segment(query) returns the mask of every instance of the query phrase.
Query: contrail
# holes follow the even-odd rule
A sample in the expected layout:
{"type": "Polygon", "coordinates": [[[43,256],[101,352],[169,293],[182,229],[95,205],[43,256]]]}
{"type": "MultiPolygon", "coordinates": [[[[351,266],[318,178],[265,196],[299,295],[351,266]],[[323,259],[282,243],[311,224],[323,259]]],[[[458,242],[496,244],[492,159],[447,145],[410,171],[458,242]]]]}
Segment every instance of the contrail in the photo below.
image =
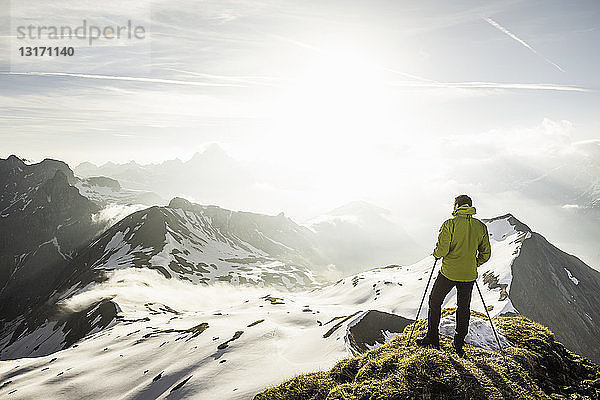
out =
{"type": "MultiPolygon", "coordinates": [[[[457,88],[490,89],[539,90],[567,91],[582,92],[593,92],[596,90],[574,86],[537,83],[509,83],[487,82],[442,82],[418,77],[411,75],[412,78],[417,80],[410,81],[390,82],[391,86],[401,87],[430,88],[457,88]]],[[[0,72],[0,75],[44,76],[60,76],[87,79],[115,80],[141,82],[182,85],[218,87],[250,87],[245,85],[212,83],[193,81],[136,77],[104,75],[67,73],[57,72],[0,72]]],[[[402,75],[409,75],[404,73],[392,71],[402,75]]]]}
{"type": "Polygon", "coordinates": [[[283,81],[285,79],[280,77],[266,76],[233,76],[219,75],[189,71],[172,68],[166,68],[167,70],[185,74],[193,76],[197,76],[214,80],[222,80],[226,81],[243,83],[254,86],[261,86],[274,87],[281,88],[282,86],[271,82],[283,81]]]}
{"type": "Polygon", "coordinates": [[[534,49],[533,47],[523,40],[518,37],[507,29],[492,19],[487,17],[481,17],[488,23],[524,46],[547,62],[562,72],[566,71],[558,65],[547,58],[534,49]]]}
{"type": "Polygon", "coordinates": [[[13,75],[36,76],[57,76],[79,78],[90,79],[111,80],[128,81],[152,83],[194,86],[217,87],[248,87],[247,85],[220,83],[216,83],[193,81],[166,79],[139,77],[107,75],[72,73],[54,72],[0,72],[1,75],[13,75]]]}
{"type": "Polygon", "coordinates": [[[538,83],[510,83],[488,82],[408,82],[391,82],[390,85],[398,87],[434,88],[451,88],[474,89],[498,89],[521,90],[547,90],[558,91],[581,92],[594,92],[594,90],[575,86],[561,85],[538,83]]]}

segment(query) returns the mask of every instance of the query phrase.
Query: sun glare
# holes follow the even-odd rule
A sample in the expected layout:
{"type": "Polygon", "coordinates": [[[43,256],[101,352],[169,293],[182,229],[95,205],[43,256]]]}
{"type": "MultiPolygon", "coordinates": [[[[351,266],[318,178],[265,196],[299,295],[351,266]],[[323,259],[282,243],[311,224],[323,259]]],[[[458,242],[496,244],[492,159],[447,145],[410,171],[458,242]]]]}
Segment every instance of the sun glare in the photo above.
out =
{"type": "Polygon", "coordinates": [[[318,137],[321,142],[337,143],[341,140],[348,142],[369,136],[369,132],[385,133],[389,126],[385,126],[391,110],[390,88],[386,86],[385,69],[372,61],[372,56],[365,50],[341,47],[317,53],[303,65],[289,90],[278,105],[281,122],[287,126],[294,122],[295,129],[302,133],[303,137],[309,136],[318,137]]]}

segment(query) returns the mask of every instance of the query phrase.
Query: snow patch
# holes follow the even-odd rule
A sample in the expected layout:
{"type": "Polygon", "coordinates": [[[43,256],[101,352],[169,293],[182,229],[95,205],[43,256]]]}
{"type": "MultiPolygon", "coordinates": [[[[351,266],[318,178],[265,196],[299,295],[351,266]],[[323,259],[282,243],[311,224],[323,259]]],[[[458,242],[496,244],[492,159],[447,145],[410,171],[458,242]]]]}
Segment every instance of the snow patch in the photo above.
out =
{"type": "MultiPolygon", "coordinates": [[[[467,335],[464,343],[494,351],[499,351],[498,345],[492,328],[489,321],[476,317],[471,316],[467,335]]],[[[454,314],[449,316],[442,318],[440,322],[440,334],[451,336],[455,335],[456,315],[454,314]]],[[[503,349],[509,347],[510,344],[505,336],[496,327],[496,331],[500,344],[503,349]]]]}
{"type": "Polygon", "coordinates": [[[514,234],[517,232],[514,227],[514,226],[509,223],[508,218],[504,218],[491,221],[486,223],[489,235],[493,239],[497,241],[501,241],[514,234]]]}
{"type": "Polygon", "coordinates": [[[60,245],[57,238],[55,236],[51,241],[53,245],[54,245],[58,252],[65,260],[70,259],[71,259],[70,255],[64,254],[61,249],[60,245]]]}
{"type": "Polygon", "coordinates": [[[563,268],[566,272],[570,280],[576,285],[580,284],[579,283],[579,280],[573,276],[571,272],[566,268],[563,268]]]}
{"type": "Polygon", "coordinates": [[[391,332],[387,330],[383,330],[385,331],[381,331],[384,338],[383,344],[376,341],[373,345],[366,343],[365,342],[365,346],[366,346],[368,350],[373,350],[378,348],[382,346],[386,343],[388,342],[395,337],[401,335],[401,333],[399,332],[391,332]]]}
{"type": "Polygon", "coordinates": [[[120,231],[117,231],[113,236],[109,242],[105,247],[105,253],[111,252],[113,250],[119,248],[123,244],[124,238],[124,233],[120,231]]]}

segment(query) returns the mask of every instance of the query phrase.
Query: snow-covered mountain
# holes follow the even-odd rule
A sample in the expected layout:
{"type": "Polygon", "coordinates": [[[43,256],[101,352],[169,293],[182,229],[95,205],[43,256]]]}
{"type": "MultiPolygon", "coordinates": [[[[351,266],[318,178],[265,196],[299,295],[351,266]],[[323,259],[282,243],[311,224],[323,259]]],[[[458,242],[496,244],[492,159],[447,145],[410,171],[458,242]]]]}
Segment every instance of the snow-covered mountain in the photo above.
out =
{"type": "MultiPolygon", "coordinates": [[[[55,320],[32,331],[22,328],[15,331],[9,344],[3,343],[2,359],[29,356],[0,364],[0,393],[21,399],[39,396],[141,399],[146,398],[215,398],[248,399],[266,387],[303,372],[329,368],[344,357],[380,345],[412,322],[433,263],[431,256],[409,266],[394,265],[368,270],[324,286],[294,292],[263,285],[259,275],[241,274],[231,265],[259,253],[261,243],[286,251],[281,237],[265,236],[269,229],[262,228],[261,234],[234,230],[236,220],[247,216],[231,214],[229,229],[221,238],[207,227],[209,215],[214,225],[224,211],[176,200],[167,208],[156,207],[135,213],[105,233],[80,256],[82,269],[103,273],[86,280],[81,269],[54,299],[56,309],[67,315],[78,315],[63,325],[55,320]],[[214,258],[216,269],[208,263],[198,272],[195,258],[205,253],[214,258]],[[63,327],[84,326],[91,329],[82,340],[74,342],[75,333],[63,327]],[[161,249],[150,248],[145,245],[164,237],[169,238],[161,249]],[[230,244],[222,254],[237,257],[235,262],[216,255],[224,242],[230,244]],[[213,279],[227,270],[231,279],[213,279]],[[259,285],[239,285],[254,278],[259,285]],[[197,284],[207,277],[210,285],[197,284]]],[[[511,215],[486,220],[492,245],[492,259],[481,268],[478,280],[491,315],[525,314],[551,327],[566,346],[597,361],[599,312],[594,301],[600,287],[600,275],[572,256],[565,255],[511,215]]],[[[494,344],[484,323],[474,320],[468,343],[493,349],[494,344]]],[[[471,309],[484,311],[476,292],[471,309]]],[[[454,293],[446,299],[445,307],[454,306],[454,293]]],[[[451,334],[451,320],[441,330],[451,334]]],[[[263,249],[263,257],[278,258],[263,249]]],[[[279,216],[270,221],[276,227],[279,216]]]]}
{"type": "Polygon", "coordinates": [[[58,283],[57,278],[66,267],[78,248],[87,244],[98,231],[92,216],[100,209],[95,203],[80,195],[77,189],[69,184],[77,182],[72,172],[65,163],[55,160],[47,159],[35,164],[27,164],[15,156],[11,156],[6,159],[0,159],[0,331],[4,322],[37,305],[58,283]]]}
{"type": "MultiPolygon", "coordinates": [[[[571,349],[595,361],[600,362],[600,311],[598,305],[597,296],[600,291],[600,272],[591,268],[578,258],[562,251],[547,241],[541,234],[529,231],[527,240],[523,241],[520,255],[513,261],[512,268],[513,279],[509,294],[512,303],[519,312],[551,328],[558,339],[571,349]]],[[[527,226],[522,226],[523,230],[528,230],[527,226]]]]}
{"type": "Polygon", "coordinates": [[[308,266],[314,265],[319,256],[302,234],[307,230],[282,215],[272,216],[226,210],[215,206],[200,206],[180,198],[174,198],[167,207],[153,207],[136,212],[128,216],[102,234],[74,261],[79,271],[107,271],[137,267],[157,270],[167,279],[175,278],[198,284],[208,284],[216,282],[225,282],[263,286],[268,285],[288,290],[312,288],[317,282],[308,266]]]}
{"type": "Polygon", "coordinates": [[[59,306],[60,300],[91,283],[104,281],[108,272],[117,269],[140,267],[158,270],[165,277],[205,284],[216,282],[278,287],[288,290],[304,289],[318,285],[315,275],[307,266],[325,265],[309,239],[313,234],[309,229],[299,226],[283,215],[273,216],[231,211],[214,206],[199,206],[182,199],[174,199],[168,207],[155,207],[139,210],[139,204],[125,207],[130,191],[123,190],[115,180],[103,177],[80,179],[62,161],[48,160],[35,164],[27,164],[12,155],[8,160],[0,160],[3,190],[0,194],[2,208],[0,262],[1,281],[0,296],[0,349],[5,349],[1,357],[48,354],[70,345],[96,329],[102,329],[116,317],[118,305],[108,299],[102,299],[76,312],[59,306]],[[137,210],[115,225],[105,228],[112,219],[104,215],[137,210]],[[64,340],[53,342],[45,339],[48,332],[63,334],[64,340]],[[46,344],[27,344],[34,334],[46,344]]]}
{"type": "Polygon", "coordinates": [[[237,285],[279,288],[286,291],[312,288],[320,285],[313,272],[306,266],[311,264],[310,256],[319,257],[301,234],[308,229],[295,224],[283,215],[273,216],[229,211],[213,206],[194,205],[183,199],[174,199],[168,207],[153,207],[133,213],[97,237],[87,248],[80,250],[64,271],[56,271],[61,282],[40,310],[12,321],[4,331],[4,341],[0,341],[0,357],[9,358],[47,354],[61,349],[107,323],[116,316],[119,306],[107,298],[100,298],[86,306],[84,314],[62,309],[60,304],[74,293],[107,279],[112,271],[142,268],[158,271],[164,278],[205,285],[218,282],[227,282],[237,285]],[[59,335],[64,339],[48,341],[47,333],[54,337],[59,335]],[[96,320],[100,307],[103,317],[96,320]]]}
{"type": "MultiPolygon", "coordinates": [[[[247,399],[267,387],[300,373],[329,368],[342,358],[382,345],[412,322],[433,264],[431,256],[411,265],[392,265],[367,270],[325,285],[318,277],[331,261],[319,241],[325,226],[341,235],[346,224],[386,217],[380,210],[360,203],[337,210],[306,228],[282,215],[272,216],[227,210],[216,206],[201,206],[176,197],[168,206],[155,206],[134,212],[107,228],[94,222],[103,201],[115,201],[100,190],[87,191],[64,163],[48,160],[30,166],[12,157],[0,161],[2,216],[1,256],[3,277],[0,352],[0,397],[18,398],[216,398],[247,399]]],[[[567,347],[597,362],[600,358],[600,311],[595,300],[600,290],[600,274],[575,257],[559,250],[510,214],[483,221],[488,225],[493,257],[480,268],[478,282],[492,316],[522,314],[550,327],[567,347]]],[[[494,343],[484,322],[474,320],[467,343],[493,349],[494,343]]],[[[89,185],[118,189],[114,182],[107,180],[89,185]]],[[[452,334],[452,320],[444,320],[442,332],[452,334]]],[[[484,311],[475,291],[471,308],[484,311]]],[[[451,308],[456,300],[453,292],[444,305],[451,308]]],[[[420,317],[427,315],[426,303],[420,317]]]]}

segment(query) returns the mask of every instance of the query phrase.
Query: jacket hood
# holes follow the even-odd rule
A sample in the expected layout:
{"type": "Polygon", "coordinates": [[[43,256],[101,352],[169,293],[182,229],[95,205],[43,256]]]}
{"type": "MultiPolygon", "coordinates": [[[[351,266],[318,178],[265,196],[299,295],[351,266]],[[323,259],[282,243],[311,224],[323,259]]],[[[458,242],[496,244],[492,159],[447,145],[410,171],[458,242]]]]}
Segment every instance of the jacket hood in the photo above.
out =
{"type": "Polygon", "coordinates": [[[455,216],[471,216],[477,213],[475,207],[472,207],[467,205],[463,205],[453,211],[452,215],[455,216]]]}

